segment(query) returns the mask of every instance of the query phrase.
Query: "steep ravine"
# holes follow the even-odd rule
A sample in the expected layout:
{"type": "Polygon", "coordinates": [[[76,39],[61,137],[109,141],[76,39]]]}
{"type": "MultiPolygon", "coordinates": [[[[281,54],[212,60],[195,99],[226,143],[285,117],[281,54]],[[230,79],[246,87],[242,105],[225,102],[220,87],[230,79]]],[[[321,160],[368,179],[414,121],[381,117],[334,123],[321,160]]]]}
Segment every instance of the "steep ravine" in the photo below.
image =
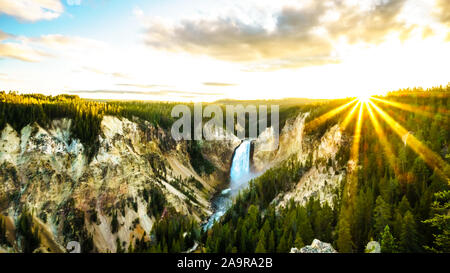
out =
{"type": "MultiPolygon", "coordinates": [[[[144,238],[148,240],[153,224],[166,214],[170,207],[182,214],[191,216],[203,223],[213,212],[211,198],[218,192],[229,187],[230,171],[234,152],[242,141],[233,135],[227,135],[226,140],[200,141],[202,156],[214,165],[215,171],[210,174],[198,174],[191,165],[186,141],[174,141],[166,131],[145,121],[107,116],[102,119],[98,151],[90,161],[84,153],[86,148],[77,140],[71,138],[70,129],[73,121],[66,119],[54,120],[49,128],[43,128],[36,123],[27,125],[18,133],[8,124],[0,134],[0,213],[6,216],[8,227],[8,238],[13,246],[3,251],[21,251],[21,242],[16,240],[15,226],[21,213],[25,208],[33,214],[34,221],[39,228],[43,247],[39,251],[62,252],[69,241],[84,241],[92,239],[92,252],[116,252],[119,244],[122,249],[126,249],[137,239],[144,238]],[[165,204],[158,211],[156,204],[165,204]]],[[[307,114],[301,114],[287,121],[280,134],[278,147],[272,149],[276,139],[270,127],[251,144],[250,173],[255,177],[294,154],[304,162],[311,154],[316,166],[300,179],[295,187],[287,193],[281,193],[274,201],[281,207],[291,198],[298,202],[303,202],[311,196],[318,198],[322,201],[331,202],[337,187],[345,174],[332,169],[335,164],[328,166],[322,162],[334,161],[335,154],[341,144],[341,133],[337,125],[329,129],[321,139],[305,141],[303,131],[307,114]]],[[[204,135],[229,134],[216,128],[205,128],[204,135]]]]}
{"type": "MultiPolygon", "coordinates": [[[[41,236],[46,235],[45,241],[50,251],[63,251],[67,242],[81,240],[89,237],[93,239],[94,251],[105,252],[115,252],[118,242],[125,249],[137,238],[149,235],[153,224],[165,211],[152,211],[152,198],[164,198],[167,207],[173,208],[179,213],[192,216],[200,221],[210,214],[209,198],[221,182],[215,177],[223,177],[221,173],[217,172],[207,176],[197,174],[190,165],[185,141],[176,142],[162,129],[140,120],[132,121],[109,116],[105,116],[101,124],[98,152],[90,162],[83,152],[85,148],[78,140],[70,138],[71,119],[54,120],[50,128],[45,129],[37,124],[29,124],[19,132],[14,131],[8,124],[1,133],[0,144],[0,212],[8,217],[8,223],[15,223],[23,209],[27,208],[33,215],[35,223],[40,226],[41,236]],[[115,228],[113,222],[118,222],[115,228]]],[[[14,250],[19,251],[21,246],[15,245],[14,250]]],[[[13,237],[13,226],[8,237],[13,237]]]]}

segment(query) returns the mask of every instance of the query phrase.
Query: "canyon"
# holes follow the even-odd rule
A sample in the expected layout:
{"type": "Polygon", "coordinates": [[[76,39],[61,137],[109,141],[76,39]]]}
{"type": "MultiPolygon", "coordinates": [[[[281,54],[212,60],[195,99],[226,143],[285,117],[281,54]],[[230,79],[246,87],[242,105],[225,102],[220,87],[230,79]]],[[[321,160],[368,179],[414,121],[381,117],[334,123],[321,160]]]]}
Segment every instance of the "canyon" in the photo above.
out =
{"type": "MultiPolygon", "coordinates": [[[[200,223],[208,223],[208,219],[219,220],[238,191],[245,188],[248,181],[293,155],[303,162],[311,158],[316,164],[296,184],[289,192],[281,193],[272,201],[282,207],[290,200],[301,203],[312,197],[331,204],[345,173],[342,169],[336,170],[323,162],[332,161],[342,141],[339,125],[332,126],[320,139],[304,139],[303,132],[308,113],[302,113],[288,120],[282,128],[277,149],[273,150],[267,148],[275,143],[273,128],[269,127],[256,139],[240,141],[236,136],[230,136],[225,140],[199,141],[201,155],[214,166],[214,171],[208,174],[196,171],[192,166],[187,141],[174,141],[168,131],[137,118],[131,120],[106,115],[101,122],[101,132],[98,137],[98,152],[90,159],[86,154],[84,144],[70,136],[71,119],[52,120],[50,128],[44,128],[36,123],[28,124],[18,133],[8,124],[1,133],[0,144],[0,210],[7,220],[7,237],[12,246],[0,249],[7,252],[20,252],[21,243],[15,239],[19,215],[25,209],[31,211],[34,223],[38,226],[42,244],[38,252],[65,252],[67,242],[92,240],[92,252],[115,252],[119,249],[127,249],[136,240],[149,240],[153,225],[168,213],[170,207],[180,214],[190,216],[200,223]],[[237,155],[242,164],[235,167],[232,163],[237,155]],[[164,200],[162,209],[154,209],[159,200],[164,200]],[[226,196],[222,205],[218,205],[221,195],[226,196]]],[[[205,128],[204,135],[218,134],[217,128],[205,128]]]]}

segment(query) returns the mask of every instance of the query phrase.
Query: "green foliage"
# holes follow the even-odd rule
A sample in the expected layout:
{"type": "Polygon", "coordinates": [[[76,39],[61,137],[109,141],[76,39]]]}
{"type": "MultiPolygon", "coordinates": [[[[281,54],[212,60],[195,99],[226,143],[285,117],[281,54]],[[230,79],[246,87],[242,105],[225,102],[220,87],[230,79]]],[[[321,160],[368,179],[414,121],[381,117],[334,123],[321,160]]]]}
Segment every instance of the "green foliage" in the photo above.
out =
{"type": "Polygon", "coordinates": [[[160,217],[165,207],[167,202],[164,195],[160,189],[155,187],[150,189],[149,193],[147,193],[147,190],[144,190],[144,197],[147,201],[147,212],[148,214],[153,216],[157,219],[160,217]]]}
{"type": "Polygon", "coordinates": [[[118,232],[119,227],[119,223],[117,217],[117,213],[114,211],[112,215],[111,226],[111,231],[113,234],[118,232]]]}
{"type": "MultiPolygon", "coordinates": [[[[223,224],[220,222],[216,224],[205,234],[206,240],[205,246],[207,252],[231,253],[234,250],[240,253],[267,252],[271,253],[278,252],[286,253],[293,247],[303,247],[305,243],[310,244],[314,238],[318,238],[322,240],[332,237],[332,233],[331,229],[323,229],[322,227],[328,225],[332,226],[336,220],[333,213],[331,217],[323,217],[322,210],[328,212],[331,210],[327,205],[320,205],[320,203],[312,199],[307,203],[306,207],[298,206],[293,203],[275,213],[275,207],[271,204],[265,209],[264,216],[261,216],[261,212],[258,207],[254,205],[250,205],[247,210],[242,212],[242,216],[237,218],[236,222],[232,220],[228,221],[223,224]]],[[[234,206],[230,209],[232,214],[237,214],[236,207],[234,206]]]]}
{"type": "Polygon", "coordinates": [[[197,223],[193,219],[178,214],[173,211],[167,212],[171,216],[166,217],[155,223],[152,229],[152,239],[150,247],[144,250],[140,248],[134,251],[140,252],[145,251],[156,252],[177,253],[185,251],[194,246],[195,242],[200,239],[200,229],[197,223]]]}
{"type": "Polygon", "coordinates": [[[264,229],[262,229],[259,234],[259,240],[256,247],[255,252],[256,253],[266,253],[266,244],[267,238],[265,234],[264,229]]]}
{"type": "Polygon", "coordinates": [[[127,119],[132,120],[136,117],[149,122],[154,125],[158,125],[162,128],[166,129],[170,129],[171,125],[175,120],[171,116],[171,112],[173,107],[179,103],[161,102],[149,102],[131,101],[127,102],[119,101],[109,101],[107,105],[112,106],[110,110],[106,111],[107,114],[118,115],[127,119]]]}
{"type": "Polygon", "coordinates": [[[6,235],[6,218],[2,215],[0,215],[0,245],[8,244],[7,238],[6,235]]]}
{"type": "MultiPolygon", "coordinates": [[[[57,220],[62,219],[62,231],[65,238],[70,241],[72,240],[80,242],[81,247],[81,252],[84,253],[92,252],[94,249],[93,236],[86,229],[85,217],[86,219],[85,212],[75,208],[75,201],[73,198],[69,198],[62,206],[61,211],[62,213],[58,216],[57,220]]],[[[95,215],[95,219],[94,224],[97,220],[97,215],[94,209],[89,218],[92,221],[95,215]]]]}
{"type": "Polygon", "coordinates": [[[16,93],[10,93],[0,92],[0,131],[4,128],[7,123],[11,125],[18,133],[25,126],[35,122],[47,129],[53,119],[70,118],[73,122],[71,129],[72,137],[80,140],[86,147],[87,154],[91,157],[95,154],[98,148],[98,135],[100,131],[100,124],[105,111],[118,111],[113,106],[109,106],[104,103],[89,101],[81,99],[77,96],[61,95],[53,97],[36,94],[29,94],[19,95],[16,93]]]}
{"type": "MultiPolygon", "coordinates": [[[[437,201],[432,205],[432,196],[437,192],[449,191],[449,182],[431,167],[396,135],[390,126],[377,117],[393,151],[395,165],[391,166],[390,161],[366,111],[363,115],[362,130],[359,151],[359,164],[355,179],[355,186],[348,197],[337,200],[333,210],[324,205],[316,205],[312,199],[304,206],[292,204],[274,214],[271,203],[278,194],[290,190],[312,163],[308,160],[306,166],[296,163],[298,167],[289,167],[289,160],[275,168],[269,170],[250,183],[249,189],[242,192],[220,222],[215,224],[204,236],[205,249],[210,252],[227,252],[231,251],[246,252],[262,251],[264,246],[267,252],[285,251],[297,244],[308,244],[315,238],[332,243],[341,252],[361,252],[372,237],[380,239],[384,252],[423,252],[425,247],[434,251],[448,251],[449,240],[448,199],[437,201]],[[258,221],[250,220],[249,212],[250,206],[256,206],[262,215],[258,221]],[[261,233],[263,223],[269,223],[268,231],[261,233]],[[388,226],[393,226],[393,234],[388,226]],[[261,239],[262,234],[266,239],[261,239]]],[[[432,118],[413,112],[409,112],[385,105],[380,105],[386,112],[410,131],[437,154],[442,155],[443,151],[447,151],[450,138],[450,127],[449,116],[441,113],[448,113],[450,86],[424,91],[403,91],[390,94],[387,99],[407,104],[437,114],[432,118]]],[[[346,165],[349,158],[351,144],[347,143],[341,146],[336,156],[337,163],[324,162],[338,170],[346,165]]],[[[306,128],[306,137],[319,138],[329,127],[345,117],[345,112],[317,128],[306,128]]],[[[328,102],[312,106],[309,121],[344,103],[344,100],[333,105],[328,102]]],[[[353,135],[354,128],[351,124],[344,132],[344,139],[349,138],[353,135]]],[[[297,109],[307,109],[304,104],[297,109]]],[[[448,175],[449,170],[443,170],[448,175]]]]}
{"type": "Polygon", "coordinates": [[[419,240],[416,225],[413,214],[408,210],[405,214],[403,221],[402,229],[400,237],[400,243],[401,251],[404,252],[421,252],[422,250],[420,246],[418,244],[419,240]]]}
{"type": "Polygon", "coordinates": [[[440,252],[449,253],[450,251],[450,191],[444,191],[435,194],[436,200],[432,206],[433,211],[433,215],[431,218],[424,221],[425,224],[428,224],[435,228],[436,232],[433,236],[434,236],[433,246],[426,248],[434,252],[440,252]]]}
{"type": "Polygon", "coordinates": [[[0,131],[9,123],[18,132],[27,125],[35,122],[44,128],[49,128],[53,120],[57,119],[68,118],[73,121],[71,128],[71,137],[79,140],[84,144],[87,155],[91,158],[98,152],[98,137],[100,133],[100,125],[104,115],[112,115],[120,117],[125,117],[132,120],[136,117],[149,122],[154,125],[158,125],[165,129],[169,128],[173,122],[170,114],[171,110],[175,103],[155,102],[131,102],[97,101],[82,99],[77,96],[69,95],[47,96],[39,94],[26,94],[20,95],[14,92],[7,93],[1,90],[0,95],[0,131]]]}
{"type": "Polygon", "coordinates": [[[374,230],[376,234],[377,234],[381,233],[390,222],[391,216],[391,210],[388,203],[386,203],[382,197],[378,196],[377,200],[376,198],[376,203],[374,211],[374,230]]]}
{"type": "MultiPolygon", "coordinates": [[[[314,238],[331,243],[341,252],[354,252],[363,251],[366,244],[374,238],[380,241],[383,252],[421,252],[425,250],[437,252],[450,252],[449,196],[450,186],[445,176],[450,177],[449,157],[445,158],[447,169],[437,171],[412,150],[380,116],[376,115],[394,156],[390,158],[366,111],[363,116],[357,171],[345,181],[331,207],[311,198],[303,205],[292,202],[276,210],[273,201],[278,195],[291,190],[312,165],[312,153],[303,164],[292,157],[250,182],[248,188],[240,193],[224,217],[209,230],[201,235],[199,226],[193,221],[175,213],[163,213],[166,202],[162,193],[157,189],[144,191],[145,200],[149,200],[148,213],[157,219],[164,215],[154,226],[150,240],[138,239],[130,249],[134,251],[171,252],[184,251],[193,245],[194,240],[199,241],[206,252],[287,252],[293,246],[299,247],[311,243],[314,238]],[[355,182],[348,194],[341,194],[349,181],[355,182]]],[[[137,117],[167,129],[173,121],[170,117],[171,104],[124,102],[97,102],[82,100],[75,96],[46,97],[41,95],[21,95],[1,92],[0,97],[0,129],[8,122],[17,130],[32,122],[36,122],[45,127],[52,119],[66,117],[73,119],[72,134],[94,149],[102,116],[108,114],[130,118],[137,117]]],[[[437,155],[443,157],[448,152],[450,143],[449,86],[426,90],[414,89],[388,93],[387,100],[406,104],[434,115],[423,115],[419,112],[409,112],[392,106],[374,102],[437,155]]],[[[280,126],[284,125],[285,121],[301,112],[311,112],[306,121],[311,121],[329,111],[350,101],[345,99],[305,104],[283,103],[280,108],[280,126]]],[[[355,127],[351,122],[343,132],[344,144],[340,147],[335,160],[320,163],[343,173],[350,157],[351,141],[355,127]]],[[[210,174],[214,167],[201,155],[201,141],[190,141],[187,146],[193,168],[200,174],[210,174]]],[[[318,126],[305,128],[305,139],[317,140],[332,126],[345,118],[346,110],[318,126]]],[[[190,198],[191,194],[185,190],[184,181],[173,180],[174,185],[190,198]]],[[[155,170],[161,169],[161,158],[149,158],[155,170]]]]}
{"type": "Polygon", "coordinates": [[[342,217],[339,221],[338,229],[338,233],[337,246],[339,251],[345,253],[349,253],[353,252],[352,238],[351,237],[349,221],[344,217],[342,217]]]}
{"type": "Polygon", "coordinates": [[[31,253],[40,246],[39,230],[38,225],[34,224],[33,217],[26,209],[24,209],[18,219],[17,228],[17,233],[21,236],[21,240],[20,240],[23,253],[31,253]]]}
{"type": "Polygon", "coordinates": [[[381,235],[381,242],[380,244],[382,253],[394,253],[398,251],[398,246],[395,239],[392,235],[390,231],[390,229],[388,225],[386,225],[384,230],[381,235]]]}
{"type": "Polygon", "coordinates": [[[188,141],[188,143],[187,150],[190,156],[190,162],[195,171],[199,174],[204,174],[208,175],[211,174],[214,170],[214,165],[204,158],[201,152],[201,143],[200,141],[192,140],[193,141],[188,141]]]}

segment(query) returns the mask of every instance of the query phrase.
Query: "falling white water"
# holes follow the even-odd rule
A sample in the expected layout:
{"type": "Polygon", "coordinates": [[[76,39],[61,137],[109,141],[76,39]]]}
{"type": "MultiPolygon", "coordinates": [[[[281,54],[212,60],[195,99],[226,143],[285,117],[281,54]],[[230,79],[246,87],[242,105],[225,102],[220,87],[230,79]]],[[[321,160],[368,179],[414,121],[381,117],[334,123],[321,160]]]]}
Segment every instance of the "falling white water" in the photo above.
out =
{"type": "Polygon", "coordinates": [[[232,203],[232,199],[239,191],[247,186],[249,180],[255,176],[250,171],[250,154],[251,140],[244,140],[236,150],[234,154],[230,171],[230,188],[223,190],[222,193],[213,200],[213,206],[215,210],[204,227],[205,230],[209,228],[224,215],[232,203]]]}
{"type": "Polygon", "coordinates": [[[250,150],[251,142],[248,140],[244,140],[241,144],[236,150],[233,158],[230,173],[230,185],[231,193],[233,194],[246,185],[251,176],[250,171],[250,150]]]}

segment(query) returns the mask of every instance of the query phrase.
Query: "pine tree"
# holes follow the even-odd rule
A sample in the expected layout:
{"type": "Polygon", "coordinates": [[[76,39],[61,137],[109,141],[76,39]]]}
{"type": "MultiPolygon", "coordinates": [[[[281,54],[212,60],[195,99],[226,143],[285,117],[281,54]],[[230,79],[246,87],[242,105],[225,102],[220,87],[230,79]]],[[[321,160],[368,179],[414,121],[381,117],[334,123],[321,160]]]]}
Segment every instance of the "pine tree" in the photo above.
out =
{"type": "Polygon", "coordinates": [[[344,217],[342,217],[339,222],[338,229],[338,234],[337,245],[339,252],[346,253],[350,253],[353,251],[351,235],[350,230],[350,226],[347,219],[344,217]]]}
{"type": "Polygon", "coordinates": [[[270,232],[268,244],[267,249],[268,252],[274,253],[276,251],[275,246],[275,236],[273,230],[270,231],[270,232]]]}
{"type": "Polygon", "coordinates": [[[383,232],[387,224],[388,225],[389,225],[391,217],[391,213],[390,209],[389,204],[385,202],[383,198],[379,195],[377,199],[376,198],[376,203],[374,211],[374,229],[376,234],[379,234],[383,232]]]}
{"type": "Polygon", "coordinates": [[[6,232],[6,220],[4,216],[0,215],[0,246],[1,244],[5,244],[7,243],[6,232]]]}
{"type": "Polygon", "coordinates": [[[284,233],[283,236],[282,236],[277,248],[277,252],[280,253],[285,253],[287,252],[289,247],[287,242],[286,233],[284,233]]]}
{"type": "Polygon", "coordinates": [[[435,194],[437,200],[433,203],[432,207],[434,214],[431,218],[423,222],[437,229],[437,233],[433,234],[434,238],[433,246],[426,248],[429,250],[436,252],[442,252],[446,253],[450,252],[450,191],[444,191],[435,194]]]}
{"type": "Polygon", "coordinates": [[[380,237],[381,237],[381,252],[384,253],[393,253],[397,252],[398,247],[395,241],[395,239],[390,232],[390,229],[388,225],[386,225],[384,230],[380,237]]]}
{"type": "Polygon", "coordinates": [[[414,217],[410,211],[408,210],[405,214],[404,218],[403,219],[402,231],[400,237],[400,246],[402,251],[405,252],[419,252],[422,250],[421,249],[418,243],[419,240],[416,228],[416,223],[414,219],[414,217]]]}
{"type": "Polygon", "coordinates": [[[266,239],[263,230],[261,230],[259,237],[259,242],[258,240],[257,246],[255,252],[256,253],[266,253],[266,242],[265,244],[266,239]]]}
{"type": "Polygon", "coordinates": [[[123,249],[119,238],[116,238],[116,253],[124,253],[125,250],[123,249]]]}
{"type": "Polygon", "coordinates": [[[297,232],[294,244],[296,248],[300,249],[300,248],[304,247],[305,244],[304,243],[302,239],[299,231],[297,231],[297,232]]]}

